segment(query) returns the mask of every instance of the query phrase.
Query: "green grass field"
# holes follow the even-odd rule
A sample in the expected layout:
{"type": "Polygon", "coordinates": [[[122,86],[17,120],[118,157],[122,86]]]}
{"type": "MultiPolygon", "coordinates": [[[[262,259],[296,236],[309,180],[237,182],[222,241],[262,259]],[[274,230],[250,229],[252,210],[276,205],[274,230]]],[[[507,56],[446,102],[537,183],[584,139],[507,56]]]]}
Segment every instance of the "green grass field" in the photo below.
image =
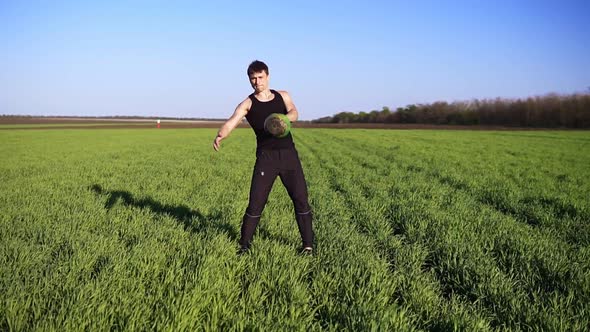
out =
{"type": "Polygon", "coordinates": [[[0,330],[168,330],[172,331],[217,330],[395,330],[505,330],[582,331],[590,325],[590,132],[528,131],[450,131],[294,129],[294,137],[306,175],[314,217],[317,247],[314,257],[298,256],[300,242],[291,202],[277,179],[257,232],[250,255],[236,256],[241,219],[247,203],[256,139],[250,129],[237,129],[216,154],[210,146],[217,130],[77,129],[73,130],[0,130],[0,330]]]}

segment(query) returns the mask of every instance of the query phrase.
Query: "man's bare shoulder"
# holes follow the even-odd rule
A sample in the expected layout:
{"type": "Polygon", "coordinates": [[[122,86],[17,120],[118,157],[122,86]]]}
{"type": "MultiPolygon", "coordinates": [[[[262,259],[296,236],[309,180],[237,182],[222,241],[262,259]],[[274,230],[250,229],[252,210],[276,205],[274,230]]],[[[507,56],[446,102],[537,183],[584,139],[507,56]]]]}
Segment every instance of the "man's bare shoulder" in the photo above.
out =
{"type": "Polygon", "coordinates": [[[238,108],[247,111],[249,111],[252,105],[252,101],[248,95],[237,107],[238,108]]]}
{"type": "Polygon", "coordinates": [[[291,97],[288,92],[289,91],[281,90],[277,90],[283,99],[285,99],[290,100],[291,98],[291,97]]]}

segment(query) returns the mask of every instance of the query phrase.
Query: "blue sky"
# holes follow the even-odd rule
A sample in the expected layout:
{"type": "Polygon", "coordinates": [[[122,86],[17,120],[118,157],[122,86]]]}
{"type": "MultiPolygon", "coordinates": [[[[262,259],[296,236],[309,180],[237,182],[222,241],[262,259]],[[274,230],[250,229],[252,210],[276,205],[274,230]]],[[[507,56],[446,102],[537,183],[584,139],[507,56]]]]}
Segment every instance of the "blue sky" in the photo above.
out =
{"type": "Polygon", "coordinates": [[[229,118],[237,104],[252,91],[245,72],[249,63],[258,58],[270,66],[271,88],[289,90],[299,110],[301,119],[310,120],[344,111],[355,112],[444,100],[449,102],[474,98],[524,97],[552,92],[569,93],[588,91],[590,84],[590,1],[255,1],[96,1],[0,1],[0,114],[59,115],[132,115],[219,118],[229,118]]]}

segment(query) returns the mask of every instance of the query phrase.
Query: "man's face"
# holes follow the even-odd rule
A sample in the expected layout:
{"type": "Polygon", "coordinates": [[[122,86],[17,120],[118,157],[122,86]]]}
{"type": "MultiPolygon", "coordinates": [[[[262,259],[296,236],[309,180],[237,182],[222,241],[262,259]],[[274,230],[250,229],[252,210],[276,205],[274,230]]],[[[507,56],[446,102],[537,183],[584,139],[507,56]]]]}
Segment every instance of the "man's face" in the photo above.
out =
{"type": "Polygon", "coordinates": [[[257,72],[250,75],[249,74],[249,79],[252,86],[256,93],[259,93],[263,91],[268,88],[268,85],[269,75],[267,75],[265,71],[260,71],[262,72],[257,72]]]}

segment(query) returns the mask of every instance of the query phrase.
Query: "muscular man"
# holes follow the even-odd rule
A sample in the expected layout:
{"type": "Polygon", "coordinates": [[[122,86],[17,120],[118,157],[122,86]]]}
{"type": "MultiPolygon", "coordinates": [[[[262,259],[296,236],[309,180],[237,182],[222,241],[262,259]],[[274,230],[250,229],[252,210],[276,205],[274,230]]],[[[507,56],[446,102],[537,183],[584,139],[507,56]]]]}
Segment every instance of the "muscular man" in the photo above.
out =
{"type": "Polygon", "coordinates": [[[295,122],[298,117],[298,112],[289,94],[285,91],[277,91],[269,89],[269,71],[266,64],[258,60],[251,63],[248,68],[247,73],[254,92],[239,104],[232,115],[219,130],[213,144],[214,150],[219,151],[220,144],[241,121],[245,117],[253,129],[257,140],[256,161],[253,172],[250,190],[249,203],[242,220],[240,244],[240,253],[248,252],[257,225],[276,177],[279,176],[293,202],[295,211],[295,217],[302,240],[304,254],[312,254],[313,242],[312,217],[311,208],[308,202],[307,187],[302,167],[290,132],[285,138],[278,138],[265,131],[264,122],[267,116],[273,113],[286,114],[291,122],[295,122]]]}

